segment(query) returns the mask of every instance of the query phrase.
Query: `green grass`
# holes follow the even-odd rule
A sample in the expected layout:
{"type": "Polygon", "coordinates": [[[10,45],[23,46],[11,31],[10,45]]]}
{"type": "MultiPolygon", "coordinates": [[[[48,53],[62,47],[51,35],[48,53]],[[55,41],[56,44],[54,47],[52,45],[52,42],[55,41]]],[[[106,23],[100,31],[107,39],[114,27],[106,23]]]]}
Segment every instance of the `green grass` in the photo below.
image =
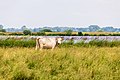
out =
{"type": "MultiPolygon", "coordinates": [[[[100,41],[95,40],[91,41],[89,43],[79,42],[74,44],[74,42],[73,41],[65,42],[64,42],[60,45],[58,46],[61,47],[71,47],[75,46],[80,47],[94,47],[92,46],[99,47],[120,47],[120,41],[111,41],[113,42],[105,41],[100,41]]],[[[28,41],[24,40],[20,40],[9,39],[5,40],[0,40],[0,47],[26,47],[30,48],[35,47],[36,43],[35,40],[26,40],[28,41]]]]}
{"type": "Polygon", "coordinates": [[[0,48],[0,80],[120,80],[120,47],[98,47],[89,47],[91,48],[84,47],[80,47],[72,46],[74,47],[62,48],[64,47],[58,48],[58,47],[53,50],[53,51],[45,49],[41,51],[37,50],[39,51],[34,50],[34,48],[14,48],[0,48]]]}
{"type": "Polygon", "coordinates": [[[10,39],[6,40],[0,40],[0,47],[34,47],[36,45],[35,40],[29,40],[27,41],[23,40],[19,40],[10,39]]]}

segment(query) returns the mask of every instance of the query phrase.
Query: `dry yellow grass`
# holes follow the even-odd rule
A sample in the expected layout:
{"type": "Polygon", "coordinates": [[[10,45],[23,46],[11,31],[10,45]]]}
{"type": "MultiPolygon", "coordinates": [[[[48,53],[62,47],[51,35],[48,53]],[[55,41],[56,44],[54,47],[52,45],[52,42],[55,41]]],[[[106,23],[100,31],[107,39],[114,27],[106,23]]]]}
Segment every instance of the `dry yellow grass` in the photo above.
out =
{"type": "MultiPolygon", "coordinates": [[[[51,34],[66,34],[66,32],[45,32],[46,35],[51,34]]],[[[70,34],[74,35],[78,35],[78,32],[73,32],[70,34]]]]}
{"type": "Polygon", "coordinates": [[[97,34],[95,35],[105,34],[103,35],[115,34],[120,34],[120,32],[83,32],[83,34],[87,34],[92,35],[97,34]]]}

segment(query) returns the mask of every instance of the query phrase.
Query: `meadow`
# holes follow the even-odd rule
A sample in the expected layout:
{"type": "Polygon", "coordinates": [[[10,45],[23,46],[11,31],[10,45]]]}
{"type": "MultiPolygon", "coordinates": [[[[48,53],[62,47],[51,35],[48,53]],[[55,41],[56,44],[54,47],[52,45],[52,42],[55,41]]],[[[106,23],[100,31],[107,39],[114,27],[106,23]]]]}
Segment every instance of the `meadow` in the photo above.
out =
{"type": "Polygon", "coordinates": [[[120,40],[119,42],[120,37],[108,37],[94,37],[89,36],[85,37],[74,37],[73,36],[74,40],[69,39],[66,35],[65,39],[66,39],[62,44],[58,46],[53,50],[46,49],[42,50],[35,50],[35,39],[32,37],[18,37],[20,36],[14,37],[6,37],[6,39],[3,35],[0,40],[0,80],[120,80],[120,40]],[[76,40],[80,40],[80,43],[79,41],[75,43],[75,39],[76,40]],[[88,42],[85,41],[90,41],[88,42]]]}
{"type": "MultiPolygon", "coordinates": [[[[64,36],[63,44],[59,46],[62,47],[68,47],[72,46],[85,47],[89,47],[93,46],[100,47],[119,47],[120,45],[120,36],[64,36]]],[[[0,47],[35,47],[35,43],[36,45],[35,41],[36,37],[60,37],[58,36],[0,36],[0,47]]]]}
{"type": "MultiPolygon", "coordinates": [[[[75,46],[78,47],[120,47],[120,41],[113,41],[99,40],[92,40],[88,42],[82,41],[78,42],[80,41],[76,42],[74,42],[74,40],[68,40],[64,41],[61,45],[58,45],[59,48],[62,47],[66,48],[75,46]]],[[[4,40],[0,40],[0,47],[4,48],[11,47],[24,47],[31,48],[35,47],[36,43],[35,40],[19,40],[11,39],[8,39],[4,40]]]]}
{"type": "Polygon", "coordinates": [[[17,47],[7,48],[1,47],[0,50],[0,80],[120,80],[120,47],[79,47],[74,46],[70,47],[58,47],[53,50],[53,51],[45,49],[41,51],[39,50],[37,51],[33,49],[35,48],[17,47]]]}

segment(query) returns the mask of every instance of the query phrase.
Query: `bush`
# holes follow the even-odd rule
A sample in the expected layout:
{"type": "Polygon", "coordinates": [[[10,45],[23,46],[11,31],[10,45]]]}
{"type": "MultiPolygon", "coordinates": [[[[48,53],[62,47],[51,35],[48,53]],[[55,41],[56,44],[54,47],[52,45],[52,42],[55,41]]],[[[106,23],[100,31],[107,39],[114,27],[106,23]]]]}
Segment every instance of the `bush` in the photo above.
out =
{"type": "Polygon", "coordinates": [[[66,32],[66,36],[71,36],[73,31],[71,30],[67,30],[63,31],[66,32]]]}
{"type": "Polygon", "coordinates": [[[29,30],[24,30],[23,33],[25,35],[31,35],[31,31],[29,30]]]}
{"type": "Polygon", "coordinates": [[[78,36],[83,36],[82,32],[78,32],[78,36]]]}
{"type": "Polygon", "coordinates": [[[84,36],[90,36],[90,34],[84,34],[84,36]]]}
{"type": "Polygon", "coordinates": [[[6,30],[4,29],[0,29],[0,32],[6,32],[6,30]]]}

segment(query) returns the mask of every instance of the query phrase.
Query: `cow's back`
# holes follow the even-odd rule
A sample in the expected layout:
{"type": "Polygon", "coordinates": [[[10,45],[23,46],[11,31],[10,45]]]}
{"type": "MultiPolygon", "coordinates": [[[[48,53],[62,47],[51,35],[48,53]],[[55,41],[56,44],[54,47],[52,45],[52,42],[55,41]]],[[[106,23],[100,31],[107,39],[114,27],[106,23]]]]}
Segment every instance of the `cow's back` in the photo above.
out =
{"type": "Polygon", "coordinates": [[[56,39],[54,38],[43,38],[39,39],[40,46],[41,45],[45,46],[43,47],[47,47],[51,48],[56,45],[56,39]]]}

